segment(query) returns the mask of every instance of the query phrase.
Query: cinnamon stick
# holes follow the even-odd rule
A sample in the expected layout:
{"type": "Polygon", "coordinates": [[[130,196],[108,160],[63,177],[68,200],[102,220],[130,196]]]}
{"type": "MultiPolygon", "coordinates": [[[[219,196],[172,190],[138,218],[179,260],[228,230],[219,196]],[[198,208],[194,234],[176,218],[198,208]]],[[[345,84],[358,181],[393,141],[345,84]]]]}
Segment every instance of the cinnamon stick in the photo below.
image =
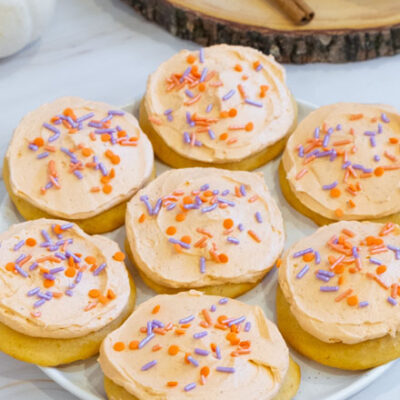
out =
{"type": "Polygon", "coordinates": [[[303,25],[309,23],[313,18],[315,14],[309,5],[303,0],[273,0],[278,4],[280,8],[291,20],[297,24],[301,24],[303,25]]]}

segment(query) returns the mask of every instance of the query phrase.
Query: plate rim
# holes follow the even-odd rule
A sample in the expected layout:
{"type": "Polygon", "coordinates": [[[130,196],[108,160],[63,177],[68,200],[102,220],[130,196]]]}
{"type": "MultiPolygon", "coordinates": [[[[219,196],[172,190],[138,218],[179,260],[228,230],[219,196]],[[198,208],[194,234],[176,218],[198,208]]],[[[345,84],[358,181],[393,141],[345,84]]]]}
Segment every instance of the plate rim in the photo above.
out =
{"type": "MultiPolygon", "coordinates": [[[[344,400],[358,393],[364,389],[377,379],[396,363],[397,359],[388,363],[372,369],[368,370],[355,381],[337,392],[324,398],[323,400],[344,400]]],[[[56,367],[49,367],[37,366],[41,371],[57,384],[70,393],[82,400],[104,400],[104,398],[84,389],[72,382],[56,367]]],[[[304,107],[313,110],[319,108],[319,106],[308,101],[297,98],[295,98],[298,107],[304,107]]],[[[137,102],[138,101],[134,101],[120,108],[131,110],[136,108],[137,102]]]]}

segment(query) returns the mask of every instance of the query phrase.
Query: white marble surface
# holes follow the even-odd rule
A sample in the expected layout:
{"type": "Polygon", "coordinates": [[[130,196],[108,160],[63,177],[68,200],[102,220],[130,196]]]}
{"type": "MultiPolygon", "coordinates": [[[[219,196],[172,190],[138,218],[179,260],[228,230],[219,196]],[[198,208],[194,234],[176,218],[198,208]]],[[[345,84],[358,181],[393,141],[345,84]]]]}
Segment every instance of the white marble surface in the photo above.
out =
{"type": "MultiPolygon", "coordinates": [[[[59,0],[55,16],[43,38],[16,55],[0,61],[0,157],[2,158],[13,129],[24,114],[42,103],[63,95],[76,95],[122,105],[140,98],[144,91],[147,74],[156,68],[158,64],[182,48],[196,48],[197,45],[176,39],[161,29],[145,21],[118,0],[59,0]]],[[[287,67],[288,82],[296,97],[321,105],[339,101],[384,102],[400,108],[400,56],[380,59],[367,62],[341,65],[312,65],[287,67]]],[[[36,367],[16,361],[0,353],[0,399],[49,399],[74,400],[72,396],[52,382],[36,367]]],[[[390,371],[362,392],[350,400],[383,400],[400,398],[400,361],[390,371]]],[[[0,184],[0,201],[5,194],[4,189],[0,184]]]]}

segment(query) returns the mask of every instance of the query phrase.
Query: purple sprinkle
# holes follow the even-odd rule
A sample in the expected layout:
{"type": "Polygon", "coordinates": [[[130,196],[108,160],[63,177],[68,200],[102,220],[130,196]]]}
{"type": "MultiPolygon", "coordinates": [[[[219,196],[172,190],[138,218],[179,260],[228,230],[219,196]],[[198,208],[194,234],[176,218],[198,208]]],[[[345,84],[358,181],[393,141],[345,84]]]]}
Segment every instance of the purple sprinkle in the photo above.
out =
{"type": "Polygon", "coordinates": [[[56,140],[60,137],[60,133],[57,133],[53,135],[48,138],[48,142],[52,142],[56,140]]]}
{"type": "Polygon", "coordinates": [[[205,184],[200,187],[200,191],[205,191],[209,189],[210,187],[210,185],[209,184],[205,184]]]}
{"type": "Polygon", "coordinates": [[[147,324],[147,336],[151,335],[153,331],[153,325],[152,321],[148,321],[147,324]]]}
{"type": "Polygon", "coordinates": [[[65,291],[65,294],[71,297],[73,296],[73,291],[69,289],[65,291]]]}
{"type": "Polygon", "coordinates": [[[387,123],[391,122],[390,121],[390,120],[384,112],[383,114],[382,112],[381,117],[382,122],[387,123]]]}
{"type": "Polygon", "coordinates": [[[195,348],[194,352],[199,355],[202,356],[208,356],[210,352],[207,350],[202,349],[198,348],[195,348]]]}
{"type": "Polygon", "coordinates": [[[229,373],[233,373],[235,372],[235,368],[231,367],[218,366],[217,368],[216,366],[216,371],[220,372],[229,373]]]}
{"type": "Polygon", "coordinates": [[[217,208],[218,204],[216,203],[213,204],[213,205],[205,207],[201,209],[201,212],[204,213],[212,211],[216,208],[217,208]]]}
{"type": "Polygon", "coordinates": [[[245,103],[253,106],[260,107],[260,108],[264,106],[263,105],[261,102],[254,101],[249,99],[245,99],[245,103]]]}
{"type": "Polygon", "coordinates": [[[317,273],[316,276],[316,278],[325,282],[329,282],[329,281],[331,278],[325,275],[317,273]]]}
{"type": "Polygon", "coordinates": [[[20,249],[25,243],[25,240],[23,240],[19,241],[14,247],[13,250],[16,251],[20,249]]]}
{"type": "Polygon", "coordinates": [[[82,260],[77,256],[75,254],[68,251],[66,251],[65,254],[68,257],[72,257],[76,263],[79,263],[77,264],[81,263],[82,260]]]}
{"type": "Polygon", "coordinates": [[[243,224],[241,223],[239,223],[238,226],[239,231],[241,231],[241,232],[245,229],[243,224]]]}
{"type": "Polygon", "coordinates": [[[121,110],[109,110],[108,113],[109,115],[116,116],[121,116],[125,115],[125,112],[121,110]]]}
{"type": "Polygon", "coordinates": [[[245,185],[243,184],[241,184],[239,190],[240,188],[240,192],[242,196],[246,196],[246,192],[245,185]]]}
{"type": "Polygon", "coordinates": [[[215,349],[217,359],[221,360],[220,359],[222,358],[221,351],[219,345],[217,345],[216,347],[216,351],[215,349]]]}
{"type": "Polygon", "coordinates": [[[196,367],[200,366],[199,365],[199,362],[191,356],[187,356],[187,359],[190,363],[196,367]]]}
{"type": "Polygon", "coordinates": [[[142,195],[144,196],[140,196],[140,200],[145,203],[148,213],[151,216],[153,212],[153,211],[152,207],[148,199],[148,196],[146,195],[142,195]]]}
{"type": "Polygon", "coordinates": [[[66,269],[63,267],[57,267],[55,268],[54,268],[49,271],[50,273],[51,274],[55,274],[63,271],[66,269]]]}
{"type": "Polygon", "coordinates": [[[208,134],[210,138],[210,139],[214,140],[215,138],[215,133],[212,131],[214,130],[208,129],[208,134]]]}
{"type": "Polygon", "coordinates": [[[200,257],[200,273],[204,274],[206,269],[206,264],[205,259],[204,257],[200,257]]]}
{"type": "Polygon", "coordinates": [[[228,325],[230,328],[233,325],[238,325],[243,322],[245,321],[246,317],[244,316],[237,318],[229,322],[228,325]]]}
{"type": "Polygon", "coordinates": [[[217,201],[221,203],[228,204],[230,207],[234,207],[235,205],[235,203],[226,199],[218,198],[217,197],[217,201]]]}
{"type": "Polygon", "coordinates": [[[377,265],[381,265],[382,263],[381,261],[372,257],[369,259],[370,262],[377,265]]]}
{"type": "Polygon", "coordinates": [[[141,367],[142,372],[143,371],[146,371],[153,367],[158,363],[156,362],[158,361],[155,360],[151,361],[141,367]]]}
{"type": "Polygon", "coordinates": [[[213,107],[213,104],[209,104],[206,109],[206,113],[212,112],[211,111],[213,107]]]}
{"type": "Polygon", "coordinates": [[[229,242],[237,245],[240,244],[240,241],[236,238],[229,236],[227,238],[228,243],[229,242]]]}
{"type": "Polygon", "coordinates": [[[205,67],[202,71],[201,76],[199,81],[201,82],[205,82],[204,81],[207,75],[208,71],[209,70],[205,67]]]}
{"type": "Polygon", "coordinates": [[[21,254],[15,261],[16,264],[20,263],[21,261],[25,259],[26,255],[25,254],[21,254]]]}
{"type": "Polygon", "coordinates": [[[88,124],[89,127],[100,128],[102,128],[103,124],[94,122],[92,121],[91,120],[88,124]]]}
{"type": "Polygon", "coordinates": [[[204,63],[204,48],[200,48],[199,53],[199,61],[200,63],[204,63]]]}
{"type": "Polygon", "coordinates": [[[221,98],[223,99],[221,100],[225,101],[231,98],[236,92],[233,88],[232,90],[231,90],[221,98]]]}
{"type": "Polygon", "coordinates": [[[103,129],[99,129],[95,130],[95,133],[98,134],[110,134],[115,133],[116,130],[113,128],[105,128],[103,129]]]}
{"type": "Polygon", "coordinates": [[[256,67],[256,71],[258,72],[264,67],[262,66],[264,65],[260,64],[256,67]]]}
{"type": "Polygon", "coordinates": [[[317,272],[318,274],[326,276],[331,278],[332,277],[336,275],[333,272],[320,269],[317,272]]]}
{"type": "Polygon", "coordinates": [[[94,270],[93,275],[97,276],[98,274],[99,276],[100,272],[106,268],[106,263],[102,263],[99,267],[94,270]]]}
{"type": "Polygon", "coordinates": [[[337,286],[321,286],[320,289],[321,292],[335,292],[339,290],[339,287],[337,286]]]}
{"type": "Polygon", "coordinates": [[[76,121],[79,123],[87,120],[93,117],[95,113],[91,112],[78,118],[77,119],[76,121]]]}
{"type": "Polygon", "coordinates": [[[171,108],[164,111],[164,115],[169,115],[174,111],[171,109],[171,108]]]}
{"type": "Polygon", "coordinates": [[[194,96],[193,92],[191,92],[188,88],[187,90],[186,88],[185,93],[188,97],[193,98],[194,96]]]}
{"type": "Polygon", "coordinates": [[[79,170],[76,170],[73,172],[75,176],[79,179],[83,179],[83,175],[82,174],[79,170]]]}
{"type": "Polygon", "coordinates": [[[332,127],[328,128],[327,133],[327,134],[331,135],[334,131],[334,130],[332,127]]]}
{"type": "Polygon", "coordinates": [[[47,292],[49,293],[38,293],[37,295],[38,297],[43,299],[47,301],[50,301],[53,296],[51,292],[47,292]],[[50,293],[51,295],[48,294],[50,293]]]}
{"type": "Polygon", "coordinates": [[[359,258],[359,254],[358,253],[357,248],[358,247],[354,246],[352,248],[352,254],[354,258],[359,258]]]}
{"type": "Polygon", "coordinates": [[[397,305],[397,301],[392,297],[390,295],[387,299],[387,300],[390,304],[394,306],[397,305]]]}
{"type": "Polygon", "coordinates": [[[341,131],[342,129],[342,125],[341,124],[337,124],[336,129],[336,131],[341,131]]]}
{"type": "Polygon", "coordinates": [[[365,307],[369,305],[369,302],[367,301],[363,301],[359,303],[359,308],[361,308],[365,307]]]}
{"type": "Polygon", "coordinates": [[[30,143],[28,146],[29,149],[33,151],[37,151],[38,150],[38,146],[34,145],[36,144],[30,143]]]}
{"type": "Polygon", "coordinates": [[[15,265],[15,267],[14,267],[17,272],[22,276],[25,278],[27,278],[29,276],[28,273],[23,270],[19,265],[15,265]]]}
{"type": "Polygon", "coordinates": [[[230,190],[228,189],[224,189],[226,190],[222,191],[221,195],[224,196],[228,195],[230,192],[230,190]]]}
{"type": "Polygon", "coordinates": [[[222,298],[217,302],[221,305],[223,305],[227,303],[228,301],[228,299],[226,298],[222,298]]]}
{"type": "Polygon", "coordinates": [[[59,246],[55,245],[49,245],[48,248],[49,251],[54,251],[58,250],[59,246]]]}
{"type": "Polygon", "coordinates": [[[318,139],[320,136],[320,128],[318,127],[316,127],[314,131],[314,138],[318,139]]]}
{"type": "Polygon", "coordinates": [[[35,308],[37,308],[43,305],[46,301],[45,299],[40,299],[34,303],[33,306],[35,308]]]}
{"type": "MultiPolygon", "coordinates": [[[[316,150],[314,151],[317,158],[320,158],[330,156],[332,157],[334,155],[336,156],[334,152],[333,151],[333,150],[326,151],[320,152],[317,151],[319,150],[316,150]]],[[[311,154],[310,152],[309,154],[311,154]]],[[[308,159],[308,156],[307,157],[308,159]]]]}
{"type": "Polygon", "coordinates": [[[179,240],[172,238],[168,238],[169,242],[174,244],[178,244],[182,247],[186,249],[190,249],[191,247],[190,245],[186,243],[179,240]]]}
{"type": "Polygon", "coordinates": [[[147,336],[139,343],[138,348],[140,349],[144,347],[147,343],[155,337],[155,335],[156,334],[152,333],[151,334],[147,336]]]}
{"type": "Polygon", "coordinates": [[[314,252],[315,256],[315,264],[320,264],[321,260],[320,253],[317,251],[314,252]]]}
{"type": "Polygon", "coordinates": [[[330,160],[331,162],[335,160],[337,156],[337,153],[335,149],[332,149],[331,152],[330,160]]]}
{"type": "Polygon", "coordinates": [[[47,242],[51,243],[51,240],[49,234],[48,235],[47,231],[43,230],[41,230],[41,234],[42,236],[45,240],[47,242]]]}
{"type": "Polygon", "coordinates": [[[378,123],[377,128],[377,133],[380,134],[383,132],[383,128],[381,123],[378,123]]]}
{"type": "Polygon", "coordinates": [[[163,199],[159,198],[156,203],[154,208],[152,212],[152,215],[158,215],[159,212],[161,208],[162,204],[162,200],[163,199]]]}
{"type": "Polygon", "coordinates": [[[336,181],[335,181],[330,184],[324,185],[321,187],[325,190],[329,190],[335,188],[338,184],[338,182],[336,181]]]}
{"type": "Polygon", "coordinates": [[[31,290],[27,292],[27,296],[30,297],[35,295],[39,293],[40,292],[40,288],[39,287],[35,287],[37,288],[31,289],[31,290]]]}
{"type": "Polygon", "coordinates": [[[195,319],[194,315],[191,315],[189,316],[179,320],[179,324],[186,324],[194,320],[195,319]]]}
{"type": "Polygon", "coordinates": [[[54,281],[56,279],[55,276],[51,275],[53,274],[44,273],[43,276],[44,278],[49,280],[54,281]]]}
{"type": "Polygon", "coordinates": [[[45,152],[38,154],[36,158],[38,159],[42,159],[47,157],[49,156],[49,152],[45,152]]]}
{"type": "Polygon", "coordinates": [[[301,279],[309,270],[309,266],[306,264],[302,269],[296,276],[297,279],[301,279]]]}
{"type": "Polygon", "coordinates": [[[43,127],[44,127],[49,130],[55,134],[60,134],[60,131],[58,129],[51,125],[47,123],[43,123],[43,127]]]}
{"type": "Polygon", "coordinates": [[[351,167],[351,162],[349,161],[346,162],[342,164],[342,169],[345,169],[349,167],[350,165],[351,167]]]}
{"type": "Polygon", "coordinates": [[[192,68],[190,65],[189,68],[188,66],[182,75],[180,79],[180,82],[181,84],[190,73],[192,69],[192,68]]]}
{"type": "Polygon", "coordinates": [[[184,390],[185,392],[193,390],[196,386],[196,383],[191,383],[187,385],[184,388],[184,390]]]}
{"type": "Polygon", "coordinates": [[[297,258],[306,254],[313,252],[313,249],[312,248],[308,248],[294,253],[292,258],[297,258]]]}
{"type": "Polygon", "coordinates": [[[108,174],[108,172],[106,168],[103,163],[100,162],[98,165],[99,165],[99,168],[103,176],[107,176],[108,174]]]}
{"type": "Polygon", "coordinates": [[[370,143],[372,147],[375,147],[376,146],[376,142],[375,137],[371,136],[370,139],[370,143]]]}
{"type": "Polygon", "coordinates": [[[176,203],[172,203],[166,207],[166,210],[170,211],[171,210],[175,208],[176,207],[176,203]]]}
{"type": "Polygon", "coordinates": [[[207,331],[203,331],[201,332],[200,332],[193,334],[193,338],[198,339],[200,339],[208,335],[208,332],[207,331]]]}
{"type": "Polygon", "coordinates": [[[213,303],[213,305],[211,305],[210,310],[211,312],[215,312],[216,311],[216,307],[213,303]]]}
{"type": "Polygon", "coordinates": [[[30,265],[29,270],[31,271],[35,270],[38,266],[39,264],[36,262],[34,262],[30,265]]]}
{"type": "Polygon", "coordinates": [[[73,223],[67,223],[60,226],[61,230],[67,230],[73,227],[73,223]]]}
{"type": "Polygon", "coordinates": [[[304,157],[304,149],[303,145],[300,145],[298,149],[298,156],[302,158],[304,157]]]}
{"type": "Polygon", "coordinates": [[[249,332],[251,328],[251,321],[250,323],[249,321],[245,323],[244,331],[247,332],[249,332]]]}
{"type": "Polygon", "coordinates": [[[190,136],[188,132],[185,131],[183,134],[183,139],[185,143],[190,144],[191,142],[190,136]]]}
{"type": "Polygon", "coordinates": [[[378,155],[374,155],[374,161],[378,162],[379,160],[380,162],[380,156],[378,155]]]}
{"type": "Polygon", "coordinates": [[[330,139],[330,135],[328,134],[327,133],[324,137],[322,145],[322,147],[327,147],[330,139]]]}
{"type": "Polygon", "coordinates": [[[258,223],[262,223],[263,221],[262,217],[259,211],[258,210],[255,214],[255,217],[258,223]]]}

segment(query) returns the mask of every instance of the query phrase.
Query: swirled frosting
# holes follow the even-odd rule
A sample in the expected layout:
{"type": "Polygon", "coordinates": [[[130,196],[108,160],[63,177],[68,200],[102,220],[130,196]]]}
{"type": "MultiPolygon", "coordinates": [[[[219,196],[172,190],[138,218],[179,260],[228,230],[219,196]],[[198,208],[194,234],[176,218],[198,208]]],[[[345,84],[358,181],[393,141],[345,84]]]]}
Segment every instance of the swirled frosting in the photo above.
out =
{"type": "Polygon", "coordinates": [[[121,327],[107,336],[101,347],[99,361],[104,374],[114,382],[141,400],[154,399],[230,399],[234,398],[254,400],[261,399],[269,400],[275,397],[287,372],[289,359],[288,349],[275,325],[267,319],[260,307],[248,305],[238,301],[214,296],[207,296],[195,291],[191,291],[173,295],[162,295],[154,297],[139,306],[121,327]]]}
{"type": "Polygon", "coordinates": [[[279,256],[283,248],[284,236],[281,213],[269,193],[261,174],[239,171],[229,171],[212,168],[190,168],[168,171],[164,173],[142,190],[128,203],[126,219],[127,238],[138,267],[154,281],[162,285],[175,288],[186,287],[197,287],[230,283],[255,282],[260,279],[279,256]]]}
{"type": "Polygon", "coordinates": [[[68,219],[83,219],[96,215],[128,199],[149,180],[153,169],[153,154],[150,142],[141,131],[135,118],[130,114],[120,110],[116,110],[104,103],[88,101],[75,97],[64,97],[42,106],[25,116],[16,129],[6,155],[6,159],[9,165],[11,189],[15,195],[31,203],[49,214],[68,219]]]}
{"type": "Polygon", "coordinates": [[[284,257],[279,272],[279,284],[290,306],[291,311],[303,329],[324,342],[340,342],[352,344],[389,335],[395,336],[400,329],[400,315],[398,311],[400,290],[400,226],[391,223],[383,224],[351,221],[342,221],[318,229],[314,234],[299,241],[288,250],[284,257]]]}
{"type": "Polygon", "coordinates": [[[322,107],[308,115],[299,125],[288,141],[283,157],[283,165],[291,188],[300,202],[313,211],[325,217],[336,220],[340,219],[359,220],[386,216],[400,211],[400,191],[398,183],[400,176],[399,140],[400,136],[400,115],[390,106],[347,103],[339,103],[322,107]]]}
{"type": "Polygon", "coordinates": [[[67,338],[80,337],[102,328],[120,315],[128,302],[130,290],[127,270],[122,260],[123,256],[115,242],[102,236],[88,236],[77,225],[59,220],[38,219],[37,220],[14,225],[7,231],[0,234],[0,257],[2,265],[0,267],[0,322],[19,332],[29,336],[51,338],[67,338]]]}
{"type": "Polygon", "coordinates": [[[290,92],[286,86],[284,70],[273,58],[249,47],[221,45],[215,45],[196,52],[183,50],[164,63],[150,76],[144,101],[144,106],[153,127],[169,147],[185,157],[205,162],[221,163],[241,160],[272,145],[285,136],[292,125],[296,115],[290,92]]]}

